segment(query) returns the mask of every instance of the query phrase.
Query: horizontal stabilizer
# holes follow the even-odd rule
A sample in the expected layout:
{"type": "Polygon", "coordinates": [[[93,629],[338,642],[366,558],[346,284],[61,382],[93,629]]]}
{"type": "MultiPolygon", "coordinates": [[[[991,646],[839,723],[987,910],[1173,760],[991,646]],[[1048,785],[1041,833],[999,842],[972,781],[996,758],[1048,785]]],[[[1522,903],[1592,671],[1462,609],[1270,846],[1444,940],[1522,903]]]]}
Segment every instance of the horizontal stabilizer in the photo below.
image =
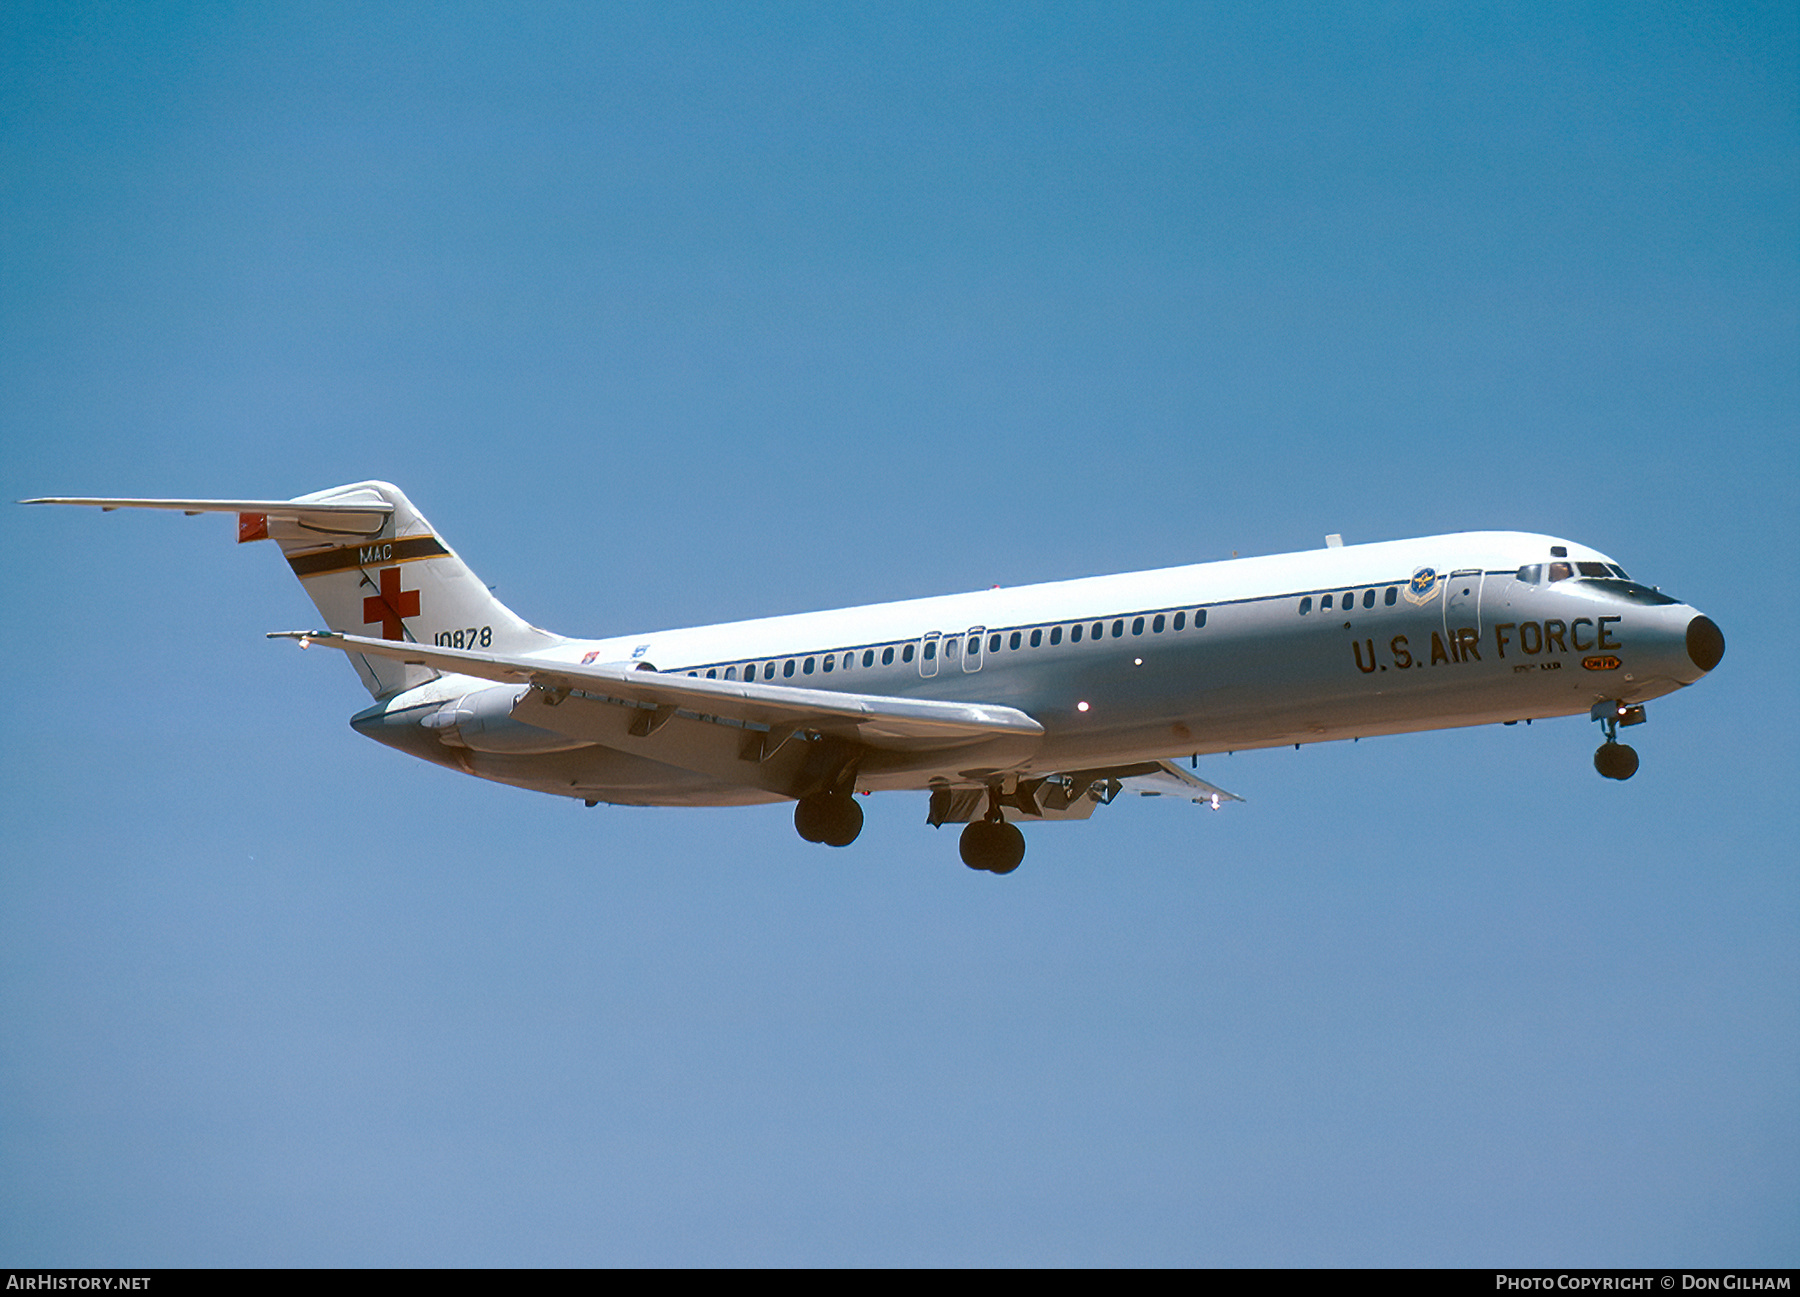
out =
{"type": "Polygon", "coordinates": [[[666,674],[614,665],[580,665],[325,632],[273,632],[269,638],[286,638],[425,667],[444,673],[504,682],[525,682],[545,690],[573,692],[604,700],[789,731],[809,730],[878,747],[953,746],[989,738],[1031,738],[1043,734],[1043,726],[1024,713],[1006,706],[846,693],[666,674]]]}
{"type": "MultiPolygon", "coordinates": [[[[360,491],[327,500],[239,500],[75,497],[33,498],[19,503],[91,506],[107,511],[125,508],[176,511],[192,516],[204,513],[227,513],[261,520],[293,524],[304,531],[327,535],[372,536],[383,528],[396,506],[371,491],[360,491]]],[[[244,539],[260,539],[265,532],[244,539]]]]}

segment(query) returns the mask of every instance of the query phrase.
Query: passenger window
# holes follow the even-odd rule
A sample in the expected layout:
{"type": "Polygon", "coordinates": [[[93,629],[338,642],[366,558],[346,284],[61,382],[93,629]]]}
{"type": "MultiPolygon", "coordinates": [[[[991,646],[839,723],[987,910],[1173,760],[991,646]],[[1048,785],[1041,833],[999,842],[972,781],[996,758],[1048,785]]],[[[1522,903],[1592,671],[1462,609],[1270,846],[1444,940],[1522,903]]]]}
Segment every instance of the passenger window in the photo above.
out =
{"type": "Polygon", "coordinates": [[[1104,622],[1097,622],[1092,625],[1091,637],[1096,640],[1101,639],[1104,634],[1104,622]]]}
{"type": "Polygon", "coordinates": [[[1308,596],[1303,598],[1300,602],[1299,611],[1301,615],[1305,615],[1311,612],[1313,604],[1312,597],[1308,596]]]}
{"type": "Polygon", "coordinates": [[[1022,636],[1020,631],[1015,631],[1011,633],[1009,640],[1009,647],[1013,650],[1019,649],[1022,641],[1022,636]]]}
{"type": "Polygon", "coordinates": [[[1080,643],[1083,637],[1084,625],[1079,623],[1072,626],[1070,633],[1071,643],[1080,643]]]}
{"type": "Polygon", "coordinates": [[[1134,619],[1132,626],[1132,633],[1134,636],[1143,634],[1145,627],[1145,619],[1141,616],[1134,619]]]}
{"type": "Polygon", "coordinates": [[[1122,618],[1114,622],[1112,632],[1113,638],[1119,638],[1123,636],[1124,632],[1124,622],[1122,618]]]}
{"type": "Polygon", "coordinates": [[[783,674],[784,678],[789,678],[793,676],[795,672],[795,660],[789,659],[783,663],[783,674]]]}
{"type": "Polygon", "coordinates": [[[1204,627],[1207,622],[1207,611],[1204,607],[1196,610],[1194,618],[1194,627],[1197,629],[1204,627]]]}
{"type": "Polygon", "coordinates": [[[1002,636],[998,633],[994,633],[990,637],[988,648],[990,652],[997,652],[1000,648],[1002,640],[1002,636]]]}
{"type": "Polygon", "coordinates": [[[1386,591],[1384,599],[1385,605],[1392,606],[1396,603],[1398,587],[1389,587],[1386,591]]]}
{"type": "Polygon", "coordinates": [[[707,679],[716,679],[718,676],[718,672],[716,668],[712,668],[707,670],[707,679]]]}
{"type": "Polygon", "coordinates": [[[1161,614],[1157,614],[1152,621],[1152,633],[1161,633],[1165,627],[1165,617],[1161,614]]]}
{"type": "Polygon", "coordinates": [[[1320,605],[1321,610],[1329,610],[1333,608],[1333,595],[1326,595],[1322,597],[1320,605]]]}
{"type": "MultiPolygon", "coordinates": [[[[873,666],[875,653],[873,649],[868,649],[863,653],[862,665],[866,668],[873,666]]],[[[891,649],[886,651],[888,655],[887,660],[891,662],[891,649]]]]}
{"type": "Polygon", "coordinates": [[[1173,630],[1178,631],[1185,629],[1186,612],[1178,612],[1175,616],[1173,622],[1173,630]]]}
{"type": "Polygon", "coordinates": [[[733,666],[726,668],[724,678],[727,680],[736,680],[737,667],[733,666]]]}
{"type": "Polygon", "coordinates": [[[850,651],[843,654],[842,668],[846,670],[851,669],[855,664],[855,655],[854,651],[850,651]]]}
{"type": "Polygon", "coordinates": [[[773,660],[764,664],[763,669],[763,680],[773,680],[776,669],[776,664],[773,660]]]}
{"type": "MultiPolygon", "coordinates": [[[[902,661],[906,663],[912,663],[914,656],[914,645],[909,643],[904,646],[902,653],[902,661]]],[[[885,654],[884,661],[890,660],[885,654]]],[[[892,649],[889,649],[887,654],[891,654],[892,649]]]]}
{"type": "Polygon", "coordinates": [[[1355,597],[1354,592],[1345,592],[1342,598],[1342,608],[1347,611],[1353,609],[1355,605],[1355,597]]]}
{"type": "Polygon", "coordinates": [[[834,670],[836,659],[835,654],[824,656],[822,662],[823,671],[828,673],[834,670]]]}
{"type": "Polygon", "coordinates": [[[1362,606],[1366,609],[1373,609],[1375,602],[1375,590],[1371,588],[1365,591],[1362,602],[1362,606]]]}
{"type": "Polygon", "coordinates": [[[977,656],[981,651],[981,641],[979,636],[970,637],[965,647],[965,656],[977,656]]]}
{"type": "Polygon", "coordinates": [[[1035,648],[1040,647],[1042,643],[1042,628],[1034,628],[1030,636],[1030,647],[1035,648]]]}
{"type": "MultiPolygon", "coordinates": [[[[959,641],[952,639],[946,639],[942,641],[943,652],[946,659],[956,656],[959,641]]],[[[930,656],[929,651],[927,656],[930,656]]]]}
{"type": "Polygon", "coordinates": [[[929,641],[925,644],[924,651],[924,656],[925,660],[931,660],[935,659],[937,645],[936,641],[929,641]]]}
{"type": "Polygon", "coordinates": [[[1053,646],[1060,644],[1063,632],[1061,626],[1056,626],[1051,629],[1049,639],[1049,643],[1053,646]]]}

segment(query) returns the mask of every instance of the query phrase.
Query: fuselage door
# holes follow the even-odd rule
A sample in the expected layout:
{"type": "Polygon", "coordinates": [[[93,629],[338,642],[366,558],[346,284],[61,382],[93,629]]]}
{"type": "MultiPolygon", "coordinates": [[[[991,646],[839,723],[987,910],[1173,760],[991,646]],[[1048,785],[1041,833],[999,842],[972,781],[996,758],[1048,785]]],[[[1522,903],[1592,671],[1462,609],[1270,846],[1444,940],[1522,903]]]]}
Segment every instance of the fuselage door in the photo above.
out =
{"type": "Polygon", "coordinates": [[[975,626],[966,631],[966,640],[963,647],[962,666],[965,673],[979,672],[983,664],[985,631],[985,626],[975,626]]]}
{"type": "Polygon", "coordinates": [[[923,635],[920,643],[919,670],[922,677],[932,677],[938,675],[941,632],[931,631],[923,635]]]}
{"type": "Polygon", "coordinates": [[[1456,629],[1473,627],[1478,640],[1482,630],[1481,617],[1481,599],[1485,573],[1479,569],[1466,569],[1453,572],[1445,579],[1445,595],[1443,607],[1444,628],[1447,636],[1454,636],[1456,629]]]}

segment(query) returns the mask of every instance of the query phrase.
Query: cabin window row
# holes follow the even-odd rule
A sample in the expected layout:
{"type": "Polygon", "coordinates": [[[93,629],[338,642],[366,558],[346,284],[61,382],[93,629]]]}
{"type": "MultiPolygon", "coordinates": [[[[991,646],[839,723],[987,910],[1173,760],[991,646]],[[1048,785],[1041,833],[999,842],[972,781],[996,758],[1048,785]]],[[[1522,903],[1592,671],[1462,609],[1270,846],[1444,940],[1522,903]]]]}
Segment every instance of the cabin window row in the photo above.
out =
{"type": "MultiPolygon", "coordinates": [[[[1335,592],[1320,597],[1319,604],[1320,611],[1330,611],[1336,606],[1348,612],[1357,606],[1358,591],[1348,590],[1339,594],[1335,592]]],[[[1361,608],[1372,609],[1376,606],[1378,588],[1372,587],[1361,591],[1361,608]]],[[[1399,586],[1388,586],[1382,596],[1383,606],[1393,606],[1398,602],[1399,586]]],[[[1314,598],[1310,594],[1300,600],[1298,611],[1301,616],[1313,612],[1314,598]]]]}
{"type": "MultiPolygon", "coordinates": [[[[689,670],[687,676],[738,680],[740,670],[745,681],[782,679],[855,668],[859,655],[857,650],[728,666],[689,670]]],[[[1109,622],[1101,621],[987,633],[987,652],[1062,645],[1066,636],[1068,643],[1097,642],[1107,637],[1109,622]]],[[[1109,628],[1112,639],[1184,630],[1191,624],[1196,630],[1206,625],[1207,609],[1186,610],[1113,619],[1109,628]]],[[[884,666],[914,663],[922,647],[916,640],[861,650],[860,665],[867,669],[879,662],[884,666]]],[[[924,661],[936,660],[940,641],[944,646],[944,658],[953,657],[964,636],[954,635],[925,640],[922,646],[924,661]]],[[[966,653],[972,656],[982,652],[982,635],[967,636],[966,653]]]]}

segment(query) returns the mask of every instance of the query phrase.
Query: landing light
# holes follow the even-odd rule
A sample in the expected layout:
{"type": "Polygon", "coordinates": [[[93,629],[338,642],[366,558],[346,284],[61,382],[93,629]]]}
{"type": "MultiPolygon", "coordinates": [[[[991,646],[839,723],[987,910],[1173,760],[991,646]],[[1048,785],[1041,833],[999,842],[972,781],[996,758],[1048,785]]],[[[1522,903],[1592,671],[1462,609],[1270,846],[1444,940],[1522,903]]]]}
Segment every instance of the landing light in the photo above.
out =
{"type": "Polygon", "coordinates": [[[1089,710],[1089,703],[1086,701],[1079,701],[1077,704],[1077,711],[1084,713],[1089,710]]]}

